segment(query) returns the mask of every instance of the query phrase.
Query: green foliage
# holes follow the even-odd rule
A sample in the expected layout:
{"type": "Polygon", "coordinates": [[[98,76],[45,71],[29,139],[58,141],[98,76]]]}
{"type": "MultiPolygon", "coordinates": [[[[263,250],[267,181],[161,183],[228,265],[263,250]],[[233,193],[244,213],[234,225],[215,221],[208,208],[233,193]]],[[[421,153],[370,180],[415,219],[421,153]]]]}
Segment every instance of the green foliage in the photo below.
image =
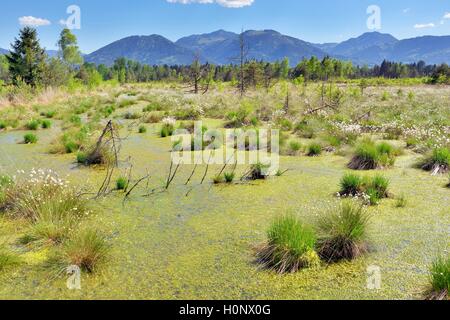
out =
{"type": "Polygon", "coordinates": [[[317,267],[320,263],[320,259],[314,250],[317,240],[314,231],[309,227],[305,225],[296,217],[292,215],[286,215],[273,221],[267,233],[267,243],[258,248],[257,253],[257,259],[264,267],[272,269],[280,273],[289,273],[296,272],[302,268],[317,267]]]}
{"type": "Polygon", "coordinates": [[[362,207],[351,201],[342,204],[340,209],[325,216],[320,219],[318,226],[320,232],[319,241],[319,253],[322,258],[329,262],[334,262],[342,260],[352,260],[367,252],[367,245],[365,242],[367,234],[367,226],[369,219],[369,215],[364,211],[362,207]]]}
{"type": "Polygon", "coordinates": [[[24,143],[27,144],[33,144],[37,143],[38,139],[37,136],[31,133],[28,133],[24,135],[24,143]]]}

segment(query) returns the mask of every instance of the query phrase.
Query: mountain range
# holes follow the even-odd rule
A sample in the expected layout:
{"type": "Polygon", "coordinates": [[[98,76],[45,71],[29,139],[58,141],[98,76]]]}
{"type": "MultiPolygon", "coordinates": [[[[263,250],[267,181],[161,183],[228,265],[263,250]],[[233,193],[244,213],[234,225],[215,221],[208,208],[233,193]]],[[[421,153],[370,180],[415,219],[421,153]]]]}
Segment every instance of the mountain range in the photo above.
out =
{"type": "MultiPolygon", "coordinates": [[[[304,58],[315,56],[320,59],[326,56],[347,60],[359,65],[371,65],[380,64],[384,59],[406,63],[412,63],[422,60],[429,64],[450,63],[450,36],[426,36],[408,39],[400,40],[389,34],[374,32],[365,33],[358,37],[347,40],[340,43],[328,43],[320,44],[310,43],[293,37],[287,36],[273,30],[250,30],[243,33],[246,55],[247,59],[255,59],[270,62],[281,60],[288,57],[292,67],[304,58]]],[[[202,62],[218,64],[236,63],[240,53],[240,35],[235,33],[221,30],[211,33],[187,36],[174,42],[159,35],[139,36],[131,36],[114,42],[84,57],[87,62],[98,64],[112,65],[117,58],[122,57],[152,65],[183,65],[190,64],[197,55],[202,62]]],[[[0,49],[0,53],[5,50],[0,49]]]]}

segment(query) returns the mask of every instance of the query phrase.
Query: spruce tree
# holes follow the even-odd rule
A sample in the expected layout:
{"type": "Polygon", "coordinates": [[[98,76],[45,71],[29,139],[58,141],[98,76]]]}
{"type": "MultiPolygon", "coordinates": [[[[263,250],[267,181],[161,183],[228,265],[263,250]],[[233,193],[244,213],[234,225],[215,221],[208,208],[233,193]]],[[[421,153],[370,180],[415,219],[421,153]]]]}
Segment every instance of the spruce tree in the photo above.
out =
{"type": "Polygon", "coordinates": [[[18,82],[22,81],[34,87],[40,82],[44,68],[46,56],[45,51],[40,46],[36,29],[29,27],[25,27],[20,31],[19,38],[15,38],[15,43],[11,44],[12,49],[7,56],[10,74],[14,84],[18,84],[18,82]]]}

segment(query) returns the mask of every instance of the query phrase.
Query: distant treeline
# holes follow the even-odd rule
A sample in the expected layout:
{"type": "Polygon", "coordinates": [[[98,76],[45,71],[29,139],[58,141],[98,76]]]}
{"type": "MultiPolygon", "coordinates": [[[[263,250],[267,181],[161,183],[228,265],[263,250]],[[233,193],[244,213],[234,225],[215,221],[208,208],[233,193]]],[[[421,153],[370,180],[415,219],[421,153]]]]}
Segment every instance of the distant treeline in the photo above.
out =
{"type": "Polygon", "coordinates": [[[315,57],[301,61],[296,67],[292,68],[288,59],[271,63],[247,59],[242,49],[239,64],[222,65],[202,64],[198,58],[194,59],[190,66],[181,66],[157,65],[153,66],[122,58],[117,59],[112,66],[96,65],[84,62],[78,47],[76,37],[67,28],[62,31],[58,42],[59,52],[56,57],[49,58],[40,45],[36,29],[25,27],[13,43],[11,52],[6,55],[0,55],[0,89],[5,85],[37,87],[86,85],[92,87],[109,80],[128,83],[157,81],[161,80],[187,82],[195,93],[206,92],[212,82],[234,82],[242,94],[248,87],[264,87],[268,89],[280,80],[291,80],[298,84],[316,81],[379,78],[399,79],[404,78],[425,78],[427,82],[437,84],[450,84],[450,69],[447,64],[437,65],[427,65],[423,61],[411,64],[405,64],[387,61],[373,67],[365,66],[354,66],[351,62],[343,61],[329,57],[320,60],[315,57]]]}
{"type": "MultiPolygon", "coordinates": [[[[355,66],[351,63],[328,57],[321,60],[313,57],[302,61],[296,67],[291,68],[287,59],[279,62],[269,63],[262,61],[247,61],[244,66],[246,77],[255,84],[268,85],[270,81],[285,79],[295,80],[301,78],[305,81],[319,81],[335,79],[385,78],[392,79],[429,77],[432,83],[447,83],[450,79],[450,69],[448,65],[428,65],[422,61],[410,64],[386,61],[372,67],[366,66],[355,66]]],[[[147,65],[120,57],[111,67],[104,65],[85,64],[82,68],[96,69],[101,75],[104,80],[116,79],[122,83],[143,82],[167,80],[182,80],[190,77],[192,66],[147,65]]],[[[218,82],[228,82],[237,81],[240,74],[240,65],[215,65],[205,64],[201,67],[207,69],[211,80],[218,82]]]]}

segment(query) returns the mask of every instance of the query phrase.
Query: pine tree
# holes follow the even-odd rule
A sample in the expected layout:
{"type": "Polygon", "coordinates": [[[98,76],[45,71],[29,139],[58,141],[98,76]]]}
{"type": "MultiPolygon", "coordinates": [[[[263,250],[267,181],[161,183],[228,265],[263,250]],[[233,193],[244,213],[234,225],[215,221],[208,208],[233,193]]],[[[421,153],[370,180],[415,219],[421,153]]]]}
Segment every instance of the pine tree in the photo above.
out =
{"type": "Polygon", "coordinates": [[[9,69],[14,85],[21,81],[25,82],[25,83],[34,87],[39,84],[44,69],[46,56],[45,51],[40,46],[36,29],[29,27],[25,27],[20,31],[19,38],[15,40],[14,44],[11,45],[12,49],[7,57],[9,64],[9,69]]]}

